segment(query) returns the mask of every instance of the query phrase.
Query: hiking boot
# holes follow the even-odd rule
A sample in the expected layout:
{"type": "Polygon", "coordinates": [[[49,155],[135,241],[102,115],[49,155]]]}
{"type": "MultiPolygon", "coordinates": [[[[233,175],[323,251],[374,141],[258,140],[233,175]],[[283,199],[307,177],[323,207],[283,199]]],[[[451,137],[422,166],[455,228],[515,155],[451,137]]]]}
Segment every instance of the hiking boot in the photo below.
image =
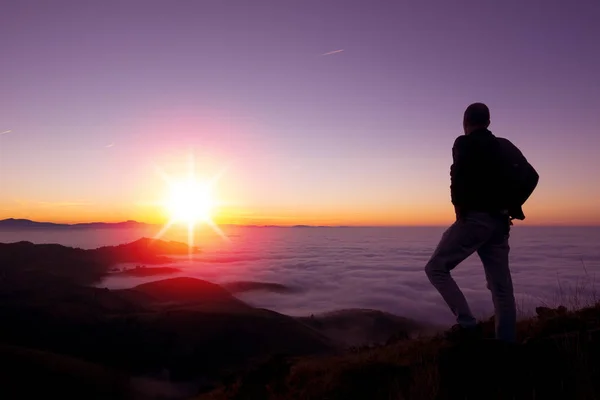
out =
{"type": "Polygon", "coordinates": [[[479,324],[472,327],[464,327],[458,324],[457,324],[444,333],[444,338],[451,342],[460,342],[478,340],[483,338],[483,333],[480,325],[479,324]]]}

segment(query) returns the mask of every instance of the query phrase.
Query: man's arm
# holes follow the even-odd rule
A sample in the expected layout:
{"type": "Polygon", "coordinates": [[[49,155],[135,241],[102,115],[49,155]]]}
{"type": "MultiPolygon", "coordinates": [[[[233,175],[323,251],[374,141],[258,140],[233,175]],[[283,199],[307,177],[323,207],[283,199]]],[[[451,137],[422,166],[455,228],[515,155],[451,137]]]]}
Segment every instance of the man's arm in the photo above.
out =
{"type": "Polygon", "coordinates": [[[539,180],[539,175],[520,150],[520,149],[507,139],[501,138],[497,138],[500,148],[505,161],[504,166],[506,170],[505,175],[511,177],[510,182],[516,184],[511,191],[517,192],[511,199],[514,204],[508,204],[509,208],[509,213],[512,218],[522,220],[526,218],[521,207],[529,197],[534,189],[537,185],[539,180]],[[519,173],[516,177],[514,167],[520,166],[518,169],[519,173]]]}
{"type": "Polygon", "coordinates": [[[466,136],[459,136],[455,141],[452,149],[453,163],[450,168],[451,184],[451,201],[454,206],[457,219],[461,217],[461,208],[465,206],[465,201],[468,166],[467,168],[468,155],[466,149],[466,136]]]}

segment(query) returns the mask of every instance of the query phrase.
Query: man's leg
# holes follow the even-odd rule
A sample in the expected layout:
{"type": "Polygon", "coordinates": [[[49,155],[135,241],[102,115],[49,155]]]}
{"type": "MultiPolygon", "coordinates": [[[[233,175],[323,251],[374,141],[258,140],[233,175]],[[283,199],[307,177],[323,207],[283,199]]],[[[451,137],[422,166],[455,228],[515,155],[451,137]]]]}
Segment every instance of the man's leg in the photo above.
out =
{"type": "Polygon", "coordinates": [[[439,292],[457,319],[458,324],[464,327],[472,327],[476,325],[476,320],[472,314],[465,297],[455,281],[451,276],[450,271],[488,241],[492,235],[495,227],[488,215],[479,213],[473,213],[463,219],[457,221],[446,230],[431,258],[424,269],[430,281],[439,292]]]}
{"type": "Polygon", "coordinates": [[[514,342],[516,334],[516,308],[513,287],[509,265],[509,253],[510,249],[508,241],[508,231],[500,228],[487,243],[482,246],[478,251],[479,256],[484,266],[488,287],[491,291],[495,312],[496,338],[508,342],[514,342]]]}

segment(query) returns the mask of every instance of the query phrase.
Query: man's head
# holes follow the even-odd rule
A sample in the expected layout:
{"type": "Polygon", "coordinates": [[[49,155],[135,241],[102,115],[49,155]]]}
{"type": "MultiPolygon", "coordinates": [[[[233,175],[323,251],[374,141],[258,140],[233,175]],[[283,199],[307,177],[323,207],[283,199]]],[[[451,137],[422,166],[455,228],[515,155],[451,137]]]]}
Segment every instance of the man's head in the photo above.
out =
{"type": "Polygon", "coordinates": [[[479,129],[485,129],[489,127],[490,123],[490,113],[489,109],[485,104],[481,103],[474,103],[469,105],[465,111],[463,121],[463,126],[465,134],[470,134],[470,133],[479,129]]]}

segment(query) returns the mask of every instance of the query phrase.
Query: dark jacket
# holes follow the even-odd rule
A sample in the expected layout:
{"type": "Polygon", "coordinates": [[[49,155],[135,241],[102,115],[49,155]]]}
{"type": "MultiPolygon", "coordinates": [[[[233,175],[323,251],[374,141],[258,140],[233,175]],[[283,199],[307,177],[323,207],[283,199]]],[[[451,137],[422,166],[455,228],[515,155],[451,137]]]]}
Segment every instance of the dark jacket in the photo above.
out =
{"type": "MultiPolygon", "coordinates": [[[[509,206],[503,181],[503,169],[502,158],[505,151],[519,150],[507,140],[502,138],[497,138],[488,129],[481,129],[470,134],[460,136],[455,140],[452,151],[453,157],[453,162],[450,173],[451,177],[451,197],[458,219],[470,211],[487,212],[500,215],[508,213],[509,206]]],[[[511,210],[514,214],[522,211],[519,206],[519,210],[511,210]]]]}

